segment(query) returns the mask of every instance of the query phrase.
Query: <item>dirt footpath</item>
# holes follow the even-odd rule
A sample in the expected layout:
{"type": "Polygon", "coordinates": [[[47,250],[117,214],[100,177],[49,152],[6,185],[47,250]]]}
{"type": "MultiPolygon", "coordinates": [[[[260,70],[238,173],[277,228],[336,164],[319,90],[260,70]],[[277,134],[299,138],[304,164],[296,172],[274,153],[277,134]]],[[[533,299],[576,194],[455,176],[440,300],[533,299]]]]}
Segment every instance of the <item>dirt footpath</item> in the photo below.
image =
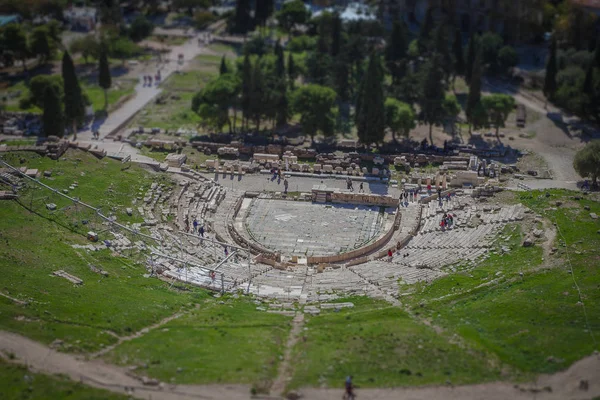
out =
{"type": "MultiPolygon", "coordinates": [[[[539,377],[535,383],[517,385],[507,382],[499,382],[474,385],[453,387],[449,386],[414,388],[380,389],[357,389],[356,394],[359,399],[378,400],[533,400],[590,400],[600,395],[600,355],[592,355],[581,360],[571,366],[568,370],[552,375],[544,375],[539,377]],[[588,382],[588,390],[580,389],[580,383],[583,380],[588,382]]],[[[317,400],[339,400],[342,389],[303,389],[302,393],[306,399],[317,400]]]]}
{"type": "Polygon", "coordinates": [[[150,385],[144,385],[141,380],[129,374],[125,368],[109,365],[97,360],[91,361],[76,358],[75,356],[58,352],[46,346],[16,334],[0,331],[0,350],[6,355],[11,354],[16,357],[16,362],[27,365],[32,371],[50,374],[63,374],[75,381],[79,381],[90,386],[108,390],[141,399],[162,399],[167,400],[190,399],[225,399],[238,400],[250,398],[250,387],[246,385],[173,385],[149,381],[150,385]]]}
{"type": "MultiPolygon", "coordinates": [[[[28,366],[32,371],[50,374],[65,374],[75,381],[80,381],[85,384],[142,399],[163,399],[167,400],[190,399],[219,399],[238,400],[251,398],[249,385],[173,385],[151,381],[146,385],[138,378],[133,376],[124,368],[106,364],[98,360],[88,361],[53,350],[44,345],[13,333],[0,331],[0,349],[4,358],[10,354],[16,357],[14,361],[28,366]]],[[[358,397],[362,399],[383,400],[505,400],[590,400],[600,395],[600,356],[596,354],[578,361],[567,370],[553,375],[542,375],[533,384],[515,385],[508,382],[499,382],[456,387],[446,386],[435,387],[357,390],[358,397]],[[586,381],[588,385],[587,389],[581,387],[581,381],[586,381]]],[[[340,400],[342,389],[310,389],[300,390],[304,399],[325,400],[340,400]]]]}

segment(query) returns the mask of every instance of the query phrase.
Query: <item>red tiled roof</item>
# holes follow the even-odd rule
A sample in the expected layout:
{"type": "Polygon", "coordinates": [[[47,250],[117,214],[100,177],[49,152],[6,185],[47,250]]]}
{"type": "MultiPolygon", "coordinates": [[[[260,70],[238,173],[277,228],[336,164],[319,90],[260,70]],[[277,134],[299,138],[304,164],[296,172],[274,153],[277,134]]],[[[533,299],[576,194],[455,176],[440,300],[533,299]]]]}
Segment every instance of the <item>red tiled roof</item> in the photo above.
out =
{"type": "Polygon", "coordinates": [[[573,3],[578,5],[591,8],[595,8],[600,9],[600,0],[571,0],[573,3]]]}

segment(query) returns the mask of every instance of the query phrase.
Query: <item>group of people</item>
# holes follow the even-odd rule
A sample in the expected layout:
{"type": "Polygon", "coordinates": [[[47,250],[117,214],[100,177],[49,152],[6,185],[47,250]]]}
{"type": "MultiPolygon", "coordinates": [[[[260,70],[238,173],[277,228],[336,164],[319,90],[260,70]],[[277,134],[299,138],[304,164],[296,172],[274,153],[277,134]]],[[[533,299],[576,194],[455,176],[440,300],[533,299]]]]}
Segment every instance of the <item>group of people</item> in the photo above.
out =
{"type": "Polygon", "coordinates": [[[157,86],[159,84],[161,79],[161,75],[160,70],[158,70],[155,76],[149,75],[145,75],[141,78],[143,78],[143,85],[144,87],[149,86],[150,88],[153,84],[153,78],[157,86]]]}
{"type": "Polygon", "coordinates": [[[445,212],[440,223],[440,226],[443,232],[445,229],[449,229],[452,227],[453,223],[453,215],[445,212]]]}
{"type": "Polygon", "coordinates": [[[204,225],[200,225],[196,219],[194,219],[193,224],[193,233],[199,232],[198,233],[200,237],[201,236],[203,239],[205,232],[204,225]]]}
{"type": "MultiPolygon", "coordinates": [[[[354,191],[352,178],[348,177],[347,176],[346,181],[347,190],[354,191]]],[[[364,193],[364,189],[363,182],[360,182],[359,189],[359,193],[364,193]]]]}

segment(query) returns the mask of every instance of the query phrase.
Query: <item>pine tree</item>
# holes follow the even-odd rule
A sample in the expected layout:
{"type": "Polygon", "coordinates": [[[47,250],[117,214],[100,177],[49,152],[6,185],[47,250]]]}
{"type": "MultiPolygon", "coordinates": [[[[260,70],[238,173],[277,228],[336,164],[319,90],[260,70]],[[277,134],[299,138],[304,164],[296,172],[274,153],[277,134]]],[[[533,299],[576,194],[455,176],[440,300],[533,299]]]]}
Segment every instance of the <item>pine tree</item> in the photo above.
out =
{"type": "Polygon", "coordinates": [[[462,43],[462,37],[461,33],[459,29],[455,29],[455,38],[453,43],[454,65],[454,76],[463,76],[465,73],[465,64],[463,48],[462,43]]]}
{"type": "Polygon", "coordinates": [[[403,73],[402,68],[404,57],[405,59],[408,45],[405,28],[402,21],[394,21],[391,34],[385,49],[385,56],[386,64],[392,76],[394,83],[398,83],[402,77],[403,73]]]}
{"type": "Polygon", "coordinates": [[[294,58],[291,52],[290,52],[288,56],[288,61],[287,72],[289,85],[291,90],[295,89],[294,88],[294,83],[297,76],[296,66],[295,65],[294,58]]]}
{"type": "Polygon", "coordinates": [[[99,61],[99,86],[104,89],[104,96],[105,100],[104,109],[106,112],[108,108],[108,99],[107,94],[108,90],[111,86],[111,78],[109,66],[105,49],[102,49],[100,54],[99,61]]]}
{"type": "Polygon", "coordinates": [[[468,85],[470,82],[474,63],[477,56],[478,48],[477,50],[478,38],[475,34],[472,34],[468,44],[467,57],[467,62],[465,66],[465,79],[468,85]]]}
{"type": "Polygon", "coordinates": [[[223,54],[222,58],[219,71],[221,76],[222,75],[228,73],[228,67],[226,61],[226,56],[224,55],[223,54]]]}
{"type": "Polygon", "coordinates": [[[364,144],[379,143],[383,142],[385,135],[385,117],[383,83],[383,71],[378,54],[372,53],[369,59],[367,71],[361,85],[361,91],[357,100],[356,110],[357,110],[356,120],[359,140],[364,144]]]}
{"type": "Polygon", "coordinates": [[[481,96],[481,80],[482,74],[481,55],[478,54],[473,65],[466,107],[467,120],[469,121],[469,131],[471,131],[472,125],[477,125],[476,120],[478,116],[478,107],[480,106],[481,96]]]}
{"type": "Polygon", "coordinates": [[[242,82],[241,105],[243,117],[242,129],[248,130],[248,123],[251,117],[251,108],[252,74],[252,67],[250,59],[249,54],[245,54],[242,71],[242,82]]]}
{"type": "Polygon", "coordinates": [[[553,35],[549,51],[549,56],[548,61],[546,67],[546,71],[543,92],[546,97],[550,99],[554,96],[557,88],[556,77],[557,73],[556,48],[556,39],[553,35]]]}
{"type": "Polygon", "coordinates": [[[64,135],[64,119],[59,96],[55,88],[50,85],[45,89],[44,96],[43,116],[42,118],[44,135],[47,137],[51,135],[55,135],[61,137],[64,135]]]}
{"type": "Polygon", "coordinates": [[[422,83],[420,105],[424,122],[429,124],[429,135],[431,144],[433,144],[432,131],[433,124],[439,124],[442,120],[444,116],[443,104],[445,97],[445,89],[443,83],[442,57],[438,54],[434,53],[426,66],[425,73],[422,83]]]}
{"type": "Polygon", "coordinates": [[[342,37],[341,39],[342,29],[342,24],[341,19],[338,13],[334,13],[332,21],[332,35],[331,42],[330,55],[335,58],[340,53],[341,45],[342,37]]]}
{"type": "Polygon", "coordinates": [[[85,116],[85,105],[81,89],[76,74],[74,65],[69,53],[65,51],[62,60],[62,73],[64,92],[64,106],[66,123],[71,123],[75,141],[77,137],[77,122],[85,116]]]}

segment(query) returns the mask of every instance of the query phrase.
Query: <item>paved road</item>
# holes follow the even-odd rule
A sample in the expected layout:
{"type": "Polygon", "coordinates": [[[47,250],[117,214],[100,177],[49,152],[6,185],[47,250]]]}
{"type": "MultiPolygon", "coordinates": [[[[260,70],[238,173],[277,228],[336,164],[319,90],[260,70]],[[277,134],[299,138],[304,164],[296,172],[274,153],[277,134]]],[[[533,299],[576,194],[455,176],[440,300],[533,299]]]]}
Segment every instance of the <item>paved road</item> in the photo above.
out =
{"type": "MultiPolygon", "coordinates": [[[[149,87],[143,85],[141,78],[135,89],[135,95],[128,101],[115,111],[109,114],[107,118],[99,127],[100,137],[104,138],[127,121],[162,91],[160,87],[155,85],[149,87]]],[[[170,53],[163,58],[169,62],[164,62],[157,67],[161,72],[162,81],[166,80],[175,71],[184,69],[190,61],[194,59],[196,56],[206,52],[205,48],[198,45],[197,39],[194,37],[182,45],[173,47],[170,53]],[[184,58],[183,65],[177,62],[179,54],[183,54],[184,58]]],[[[78,142],[92,142],[92,133],[91,128],[78,133],[78,142]]]]}
{"type": "MultiPolygon", "coordinates": [[[[214,180],[225,187],[248,191],[283,191],[283,179],[278,183],[278,179],[272,180],[272,175],[268,174],[256,174],[239,176],[235,175],[219,173],[206,173],[205,176],[214,180]]],[[[346,188],[346,181],[343,179],[323,178],[301,177],[292,176],[288,178],[289,186],[288,190],[292,192],[310,192],[313,186],[321,184],[321,182],[330,188],[346,188]]],[[[365,193],[372,193],[384,195],[387,194],[397,197],[400,193],[398,189],[378,182],[364,182],[363,186],[365,193]]],[[[358,191],[360,182],[354,180],[353,185],[355,191],[358,191]]]]}

